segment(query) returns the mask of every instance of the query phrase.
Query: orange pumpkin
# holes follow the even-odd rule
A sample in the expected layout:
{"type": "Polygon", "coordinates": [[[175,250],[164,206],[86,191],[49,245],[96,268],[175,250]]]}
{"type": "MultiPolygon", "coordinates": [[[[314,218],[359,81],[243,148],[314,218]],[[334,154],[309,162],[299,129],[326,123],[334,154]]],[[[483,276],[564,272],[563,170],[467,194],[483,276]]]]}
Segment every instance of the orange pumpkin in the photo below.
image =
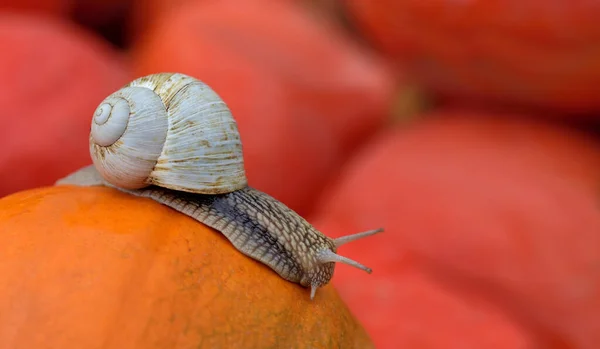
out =
{"type": "Polygon", "coordinates": [[[229,348],[371,348],[368,336],[352,316],[331,286],[324,286],[311,303],[307,289],[282,279],[267,267],[242,255],[218,232],[149,199],[140,199],[109,188],[58,186],[20,192],[0,199],[0,310],[0,348],[36,348],[229,348]]]}
{"type": "Polygon", "coordinates": [[[37,348],[196,348],[372,348],[367,334],[350,313],[331,285],[320,289],[314,301],[310,301],[308,290],[282,279],[267,267],[242,255],[218,232],[149,199],[137,198],[109,188],[59,186],[24,191],[0,199],[0,314],[0,347],[16,349],[37,348]]]}

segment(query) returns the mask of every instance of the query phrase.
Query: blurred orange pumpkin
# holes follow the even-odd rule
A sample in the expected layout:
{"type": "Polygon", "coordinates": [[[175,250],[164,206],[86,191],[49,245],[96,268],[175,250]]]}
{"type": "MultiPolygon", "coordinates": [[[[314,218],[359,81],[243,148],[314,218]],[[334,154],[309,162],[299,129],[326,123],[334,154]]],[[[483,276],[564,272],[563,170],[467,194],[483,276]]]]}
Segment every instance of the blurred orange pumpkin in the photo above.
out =
{"type": "Polygon", "coordinates": [[[141,199],[107,188],[84,188],[61,186],[24,191],[0,199],[0,310],[0,347],[13,349],[38,348],[171,348],[371,348],[372,344],[363,328],[353,317],[330,285],[320,289],[314,301],[310,301],[307,289],[282,279],[269,268],[241,254],[218,232],[149,199],[141,199]]]}
{"type": "Polygon", "coordinates": [[[312,221],[316,227],[337,236],[377,224],[386,227],[386,239],[368,241],[348,247],[349,254],[368,262],[375,272],[367,278],[339,268],[333,281],[350,307],[371,334],[378,348],[410,347],[416,343],[429,343],[428,348],[459,348],[467,341],[475,348],[497,347],[488,343],[497,336],[506,340],[504,348],[523,347],[523,338],[514,335],[517,329],[535,339],[538,348],[594,349],[600,347],[600,211],[598,204],[600,184],[600,143],[589,135],[563,126],[531,121],[524,116],[488,115],[479,113],[442,111],[424,116],[423,121],[407,129],[390,130],[357,154],[337,184],[326,191],[312,221]],[[446,333],[447,344],[429,338],[434,333],[446,333]],[[433,282],[437,287],[423,285],[422,277],[433,282]]]}
{"type": "Polygon", "coordinates": [[[600,109],[600,23],[600,2],[592,0],[554,1],[485,0],[465,1],[440,0],[432,2],[409,0],[383,0],[379,1],[343,0],[350,18],[368,39],[427,87],[443,96],[469,101],[476,98],[489,102],[546,109],[553,112],[596,114],[600,109]]]}
{"type": "Polygon", "coordinates": [[[379,61],[362,50],[334,27],[316,19],[301,6],[292,2],[271,2],[251,0],[229,5],[227,1],[209,1],[187,2],[159,19],[135,45],[132,52],[137,76],[164,71],[177,71],[194,76],[206,82],[220,94],[230,107],[238,123],[243,143],[248,177],[251,185],[272,195],[303,215],[311,210],[315,197],[345,157],[383,124],[394,88],[392,79],[379,61]]]}
{"type": "Polygon", "coordinates": [[[0,89],[0,127],[3,135],[0,139],[0,146],[7,151],[0,152],[0,197],[20,190],[53,183],[57,179],[78,168],[89,163],[88,138],[92,114],[99,102],[130,79],[130,73],[122,56],[114,49],[95,36],[70,23],[57,19],[6,12],[0,13],[0,46],[3,52],[0,56],[0,75],[3,79],[0,89]]]}

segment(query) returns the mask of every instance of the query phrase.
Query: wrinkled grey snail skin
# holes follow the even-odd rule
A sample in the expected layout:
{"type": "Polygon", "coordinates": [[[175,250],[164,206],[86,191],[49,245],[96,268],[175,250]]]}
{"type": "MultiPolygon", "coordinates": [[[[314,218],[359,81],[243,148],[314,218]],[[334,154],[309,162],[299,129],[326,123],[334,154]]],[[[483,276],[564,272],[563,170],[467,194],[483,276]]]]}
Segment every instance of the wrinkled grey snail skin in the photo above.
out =
{"type": "Polygon", "coordinates": [[[58,181],[56,185],[101,186],[107,186],[136,196],[149,198],[183,213],[220,232],[243,254],[268,266],[284,279],[311,288],[311,300],[318,288],[328,283],[332,277],[336,262],[341,262],[371,273],[371,269],[345,257],[336,254],[338,247],[346,243],[381,232],[383,228],[333,239],[329,238],[317,230],[304,219],[282,203],[267,194],[247,186],[227,194],[210,195],[187,193],[154,186],[133,190],[119,188],[103,180],[94,166],[88,166],[58,181]]]}

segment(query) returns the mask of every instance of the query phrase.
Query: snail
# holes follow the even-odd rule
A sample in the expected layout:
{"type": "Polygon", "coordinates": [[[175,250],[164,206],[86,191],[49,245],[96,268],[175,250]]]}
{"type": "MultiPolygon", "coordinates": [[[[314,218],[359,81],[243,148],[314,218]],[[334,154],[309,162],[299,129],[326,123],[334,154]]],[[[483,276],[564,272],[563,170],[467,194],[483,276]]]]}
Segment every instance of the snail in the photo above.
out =
{"type": "Polygon", "coordinates": [[[245,171],[241,140],[235,119],[226,103],[208,85],[193,77],[179,73],[158,73],[137,78],[104,99],[93,114],[89,140],[90,155],[93,163],[57,181],[56,185],[107,186],[136,196],[149,198],[189,216],[223,234],[241,253],[268,266],[284,279],[310,289],[310,300],[314,299],[317,289],[327,284],[332,278],[336,262],[344,263],[370,273],[371,269],[355,261],[337,254],[337,249],[346,243],[382,232],[381,228],[332,239],[324,235],[293,210],[269,195],[248,185],[245,171]]]}

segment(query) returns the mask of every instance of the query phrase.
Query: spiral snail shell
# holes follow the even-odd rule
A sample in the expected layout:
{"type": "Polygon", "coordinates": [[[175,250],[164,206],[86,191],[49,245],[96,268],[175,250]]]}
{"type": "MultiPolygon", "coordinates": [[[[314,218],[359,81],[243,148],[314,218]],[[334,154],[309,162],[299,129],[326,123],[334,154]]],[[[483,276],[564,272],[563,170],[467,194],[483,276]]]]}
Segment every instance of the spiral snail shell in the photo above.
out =
{"type": "Polygon", "coordinates": [[[371,269],[357,262],[337,254],[337,248],[346,243],[381,232],[382,228],[332,239],[321,233],[297,213],[267,194],[248,186],[245,173],[241,140],[236,123],[227,105],[209,86],[194,78],[180,73],[159,73],[136,79],[103,100],[93,114],[90,135],[90,152],[93,163],[57,181],[57,185],[108,186],[133,195],[150,198],[189,216],[221,232],[243,254],[267,265],[284,279],[311,288],[311,300],[318,288],[328,283],[332,277],[336,262],[345,263],[370,273],[371,269]]]}
{"type": "Polygon", "coordinates": [[[102,101],[94,113],[90,135],[90,147],[93,163],[106,180],[117,186],[128,189],[137,189],[152,185],[182,191],[204,194],[218,194],[231,192],[247,186],[241,143],[236,123],[228,107],[214,91],[201,81],[182,74],[155,74],[135,80],[102,101]]]}

